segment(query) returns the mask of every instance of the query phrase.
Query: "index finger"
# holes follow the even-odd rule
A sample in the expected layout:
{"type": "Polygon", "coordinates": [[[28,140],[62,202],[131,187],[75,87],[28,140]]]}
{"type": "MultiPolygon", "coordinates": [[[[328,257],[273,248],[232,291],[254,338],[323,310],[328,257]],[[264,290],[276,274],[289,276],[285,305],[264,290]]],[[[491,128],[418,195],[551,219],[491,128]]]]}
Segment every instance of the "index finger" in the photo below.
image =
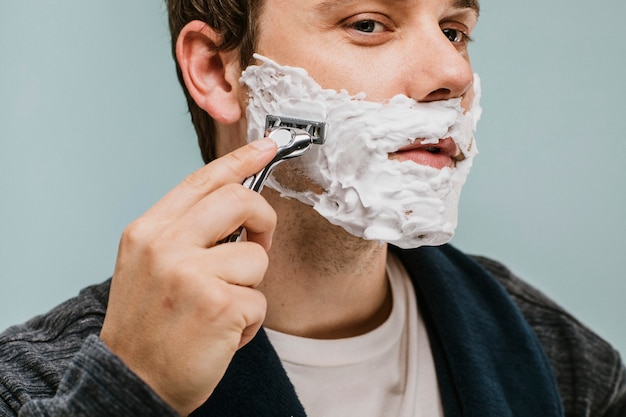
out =
{"type": "Polygon", "coordinates": [[[230,183],[241,183],[248,177],[260,171],[276,155],[277,149],[276,143],[267,137],[252,142],[225,155],[211,162],[189,175],[179,184],[169,192],[146,213],[151,216],[167,217],[180,215],[207,195],[219,188],[230,183]]]}

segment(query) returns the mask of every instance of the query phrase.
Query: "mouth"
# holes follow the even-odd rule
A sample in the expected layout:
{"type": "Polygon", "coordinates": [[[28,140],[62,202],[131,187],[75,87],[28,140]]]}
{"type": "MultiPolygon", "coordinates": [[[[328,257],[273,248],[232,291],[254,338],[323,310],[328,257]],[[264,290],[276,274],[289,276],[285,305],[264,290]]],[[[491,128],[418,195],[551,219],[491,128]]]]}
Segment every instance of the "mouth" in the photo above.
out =
{"type": "Polygon", "coordinates": [[[439,139],[438,143],[431,143],[425,144],[418,140],[412,144],[402,148],[397,151],[390,154],[388,158],[398,160],[401,162],[406,161],[412,161],[418,164],[432,167],[437,169],[441,169],[445,167],[454,167],[456,163],[465,159],[465,157],[451,137],[443,139],[439,139]]]}

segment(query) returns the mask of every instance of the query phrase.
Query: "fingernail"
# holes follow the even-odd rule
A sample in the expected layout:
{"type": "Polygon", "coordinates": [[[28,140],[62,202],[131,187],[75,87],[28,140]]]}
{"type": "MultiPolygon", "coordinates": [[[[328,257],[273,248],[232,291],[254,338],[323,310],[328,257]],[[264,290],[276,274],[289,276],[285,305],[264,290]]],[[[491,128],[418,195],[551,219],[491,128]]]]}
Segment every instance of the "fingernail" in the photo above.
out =
{"type": "Polygon", "coordinates": [[[262,138],[251,142],[251,146],[255,148],[260,151],[266,151],[271,149],[275,149],[276,145],[274,141],[268,138],[262,138]]]}

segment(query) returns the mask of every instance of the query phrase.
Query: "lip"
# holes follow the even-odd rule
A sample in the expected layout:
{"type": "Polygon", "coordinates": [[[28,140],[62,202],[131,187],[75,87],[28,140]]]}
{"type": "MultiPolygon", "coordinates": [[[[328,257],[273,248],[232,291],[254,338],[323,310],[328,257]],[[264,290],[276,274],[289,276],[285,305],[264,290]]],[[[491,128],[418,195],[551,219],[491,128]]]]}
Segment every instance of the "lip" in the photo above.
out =
{"type": "Polygon", "coordinates": [[[426,165],[434,168],[441,169],[445,167],[454,167],[456,163],[466,158],[455,143],[452,138],[446,138],[444,139],[439,139],[438,143],[432,143],[424,144],[418,139],[412,144],[402,148],[397,151],[390,154],[389,158],[401,161],[412,161],[421,165],[426,165]]]}

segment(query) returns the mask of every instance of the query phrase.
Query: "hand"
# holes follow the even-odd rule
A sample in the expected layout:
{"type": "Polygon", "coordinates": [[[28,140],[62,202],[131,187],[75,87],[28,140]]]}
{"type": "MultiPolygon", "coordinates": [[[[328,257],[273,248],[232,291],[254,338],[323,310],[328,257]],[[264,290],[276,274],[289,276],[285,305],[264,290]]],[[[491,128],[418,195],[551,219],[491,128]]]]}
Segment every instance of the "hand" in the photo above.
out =
{"type": "Polygon", "coordinates": [[[276,222],[276,214],[269,204],[258,194],[240,185],[244,179],[262,169],[275,155],[276,147],[270,139],[263,139],[243,147],[207,165],[189,176],[141,217],[132,223],[123,233],[111,286],[108,309],[100,336],[104,343],[159,395],[182,415],[187,415],[207,400],[222,377],[235,352],[253,338],[265,318],[266,300],[262,293],[255,289],[262,279],[268,266],[268,252],[276,222]],[[216,244],[242,225],[247,229],[246,242],[216,244]]]}

